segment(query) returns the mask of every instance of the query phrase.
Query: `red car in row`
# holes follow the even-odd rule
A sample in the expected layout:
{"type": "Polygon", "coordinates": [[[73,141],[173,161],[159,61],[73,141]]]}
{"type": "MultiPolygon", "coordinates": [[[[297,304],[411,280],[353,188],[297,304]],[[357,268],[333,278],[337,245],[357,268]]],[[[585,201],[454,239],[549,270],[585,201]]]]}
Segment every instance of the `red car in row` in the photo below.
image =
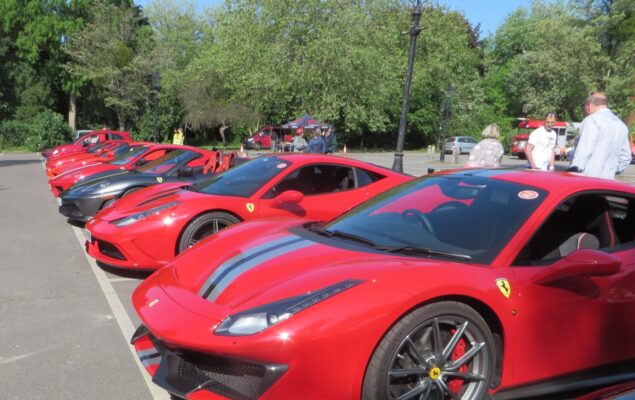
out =
{"type": "Polygon", "coordinates": [[[315,220],[327,220],[388,189],[413,178],[382,167],[344,158],[320,155],[284,154],[277,156],[260,157],[207,180],[192,185],[184,182],[155,185],[125,197],[98,213],[85,225],[92,238],[87,243],[88,254],[106,264],[122,268],[153,270],[165,265],[177,255],[211,234],[239,222],[264,218],[301,218],[315,220]]]}
{"type": "MultiPolygon", "coordinates": [[[[140,359],[157,384],[177,396],[189,399],[316,399],[460,399],[465,400],[526,398],[627,380],[635,374],[635,241],[635,187],[623,183],[562,173],[497,169],[425,175],[379,195],[326,224],[291,219],[247,222],[215,234],[179,256],[140,284],[133,294],[133,303],[143,323],[132,339],[140,359]]],[[[173,205],[182,200],[167,192],[164,204],[156,195],[155,204],[173,205]]],[[[156,216],[167,223],[171,208],[156,216]]],[[[116,221],[121,224],[133,215],[121,213],[116,221]]],[[[282,160],[281,170],[294,160],[282,160]]]]}

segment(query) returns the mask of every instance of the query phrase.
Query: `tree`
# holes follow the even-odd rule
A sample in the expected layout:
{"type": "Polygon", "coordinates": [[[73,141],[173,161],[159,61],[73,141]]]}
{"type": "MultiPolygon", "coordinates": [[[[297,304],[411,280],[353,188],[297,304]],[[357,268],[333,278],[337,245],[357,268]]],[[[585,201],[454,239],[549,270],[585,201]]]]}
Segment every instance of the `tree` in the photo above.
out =
{"type": "Polygon", "coordinates": [[[149,99],[149,78],[152,68],[150,54],[152,49],[151,30],[138,8],[131,7],[130,3],[115,4],[102,0],[96,2],[91,10],[90,20],[83,29],[70,36],[66,44],[65,50],[72,60],[64,66],[72,75],[90,82],[104,91],[104,103],[116,113],[120,130],[125,130],[127,122],[138,113],[139,109],[149,99]]]}

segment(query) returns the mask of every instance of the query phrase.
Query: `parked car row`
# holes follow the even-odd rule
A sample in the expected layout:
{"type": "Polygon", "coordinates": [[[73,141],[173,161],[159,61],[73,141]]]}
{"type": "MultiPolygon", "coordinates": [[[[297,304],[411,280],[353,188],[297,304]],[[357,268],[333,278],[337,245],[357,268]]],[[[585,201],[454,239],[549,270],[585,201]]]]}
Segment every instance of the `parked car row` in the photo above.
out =
{"type": "Polygon", "coordinates": [[[630,380],[635,375],[635,322],[627,316],[635,312],[635,189],[631,185],[562,172],[504,169],[466,169],[445,171],[416,178],[366,163],[336,156],[305,154],[274,154],[237,162],[215,152],[182,146],[159,157],[135,166],[137,156],[154,145],[133,144],[122,169],[100,172],[59,191],[60,212],[71,220],[85,221],[89,235],[85,250],[100,263],[124,270],[155,270],[133,293],[132,303],[142,322],[131,340],[140,359],[155,383],[180,399],[464,399],[542,397],[630,380]]]}

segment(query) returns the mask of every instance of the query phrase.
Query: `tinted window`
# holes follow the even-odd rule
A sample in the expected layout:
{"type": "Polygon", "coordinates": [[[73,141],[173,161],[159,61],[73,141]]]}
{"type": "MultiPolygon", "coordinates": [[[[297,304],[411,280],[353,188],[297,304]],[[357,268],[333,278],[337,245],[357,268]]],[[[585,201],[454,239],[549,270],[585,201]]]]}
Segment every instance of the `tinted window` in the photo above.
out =
{"type": "Polygon", "coordinates": [[[144,146],[137,145],[135,146],[122,146],[124,150],[120,152],[118,156],[109,163],[117,165],[125,165],[140,154],[148,149],[144,146]]]}
{"type": "Polygon", "coordinates": [[[493,260],[525,221],[545,198],[546,192],[539,189],[495,179],[465,175],[450,175],[420,178],[376,197],[325,226],[326,230],[346,232],[369,239],[379,247],[396,248],[406,246],[464,255],[470,257],[473,262],[487,263],[493,260]]]}
{"type": "Polygon", "coordinates": [[[119,134],[116,134],[112,133],[108,135],[111,141],[112,140],[121,140],[125,139],[119,134]]]}
{"type": "Polygon", "coordinates": [[[558,205],[519,254],[514,265],[542,265],[549,264],[580,248],[587,248],[611,250],[632,247],[635,239],[635,201],[629,197],[591,193],[572,196],[558,205]]]}
{"type": "Polygon", "coordinates": [[[277,175],[287,170],[292,163],[275,157],[260,157],[233,168],[223,173],[201,182],[194,186],[194,190],[208,194],[244,197],[248,197],[252,195],[265,184],[277,175]]]}
{"type": "Polygon", "coordinates": [[[316,164],[302,167],[290,174],[275,186],[263,197],[271,198],[287,190],[295,190],[300,192],[307,196],[344,191],[355,188],[355,179],[352,168],[346,166],[330,164],[316,164]]]}
{"type": "Polygon", "coordinates": [[[357,176],[357,187],[363,187],[374,182],[385,178],[385,176],[373,172],[358,168],[356,168],[357,176]]]}
{"type": "Polygon", "coordinates": [[[171,173],[179,166],[193,159],[200,157],[200,154],[187,150],[176,150],[162,157],[148,163],[138,168],[137,171],[145,173],[156,174],[160,174],[171,173]]]}

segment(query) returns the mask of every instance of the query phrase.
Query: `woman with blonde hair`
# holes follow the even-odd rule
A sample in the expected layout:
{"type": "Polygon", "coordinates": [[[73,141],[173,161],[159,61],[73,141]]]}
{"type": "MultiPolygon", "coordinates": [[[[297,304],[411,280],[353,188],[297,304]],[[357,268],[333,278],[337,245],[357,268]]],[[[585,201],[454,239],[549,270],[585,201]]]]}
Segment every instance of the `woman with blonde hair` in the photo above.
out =
{"type": "Polygon", "coordinates": [[[488,168],[499,167],[504,153],[503,147],[499,140],[500,136],[499,128],[496,123],[492,123],[483,130],[481,134],[484,138],[470,152],[469,157],[465,165],[468,168],[488,168]]]}

